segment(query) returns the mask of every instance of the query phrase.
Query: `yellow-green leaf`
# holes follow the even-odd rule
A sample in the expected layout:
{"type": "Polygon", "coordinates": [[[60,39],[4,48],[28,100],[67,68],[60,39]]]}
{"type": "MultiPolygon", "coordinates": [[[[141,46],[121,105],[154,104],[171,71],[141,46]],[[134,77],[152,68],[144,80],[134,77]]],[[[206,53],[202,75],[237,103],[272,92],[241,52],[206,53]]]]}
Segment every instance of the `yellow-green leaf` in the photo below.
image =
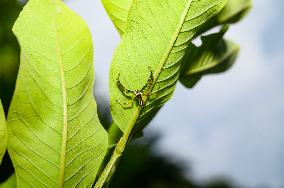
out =
{"type": "Polygon", "coordinates": [[[178,80],[181,61],[192,39],[202,26],[206,24],[208,20],[217,15],[226,4],[226,0],[216,0],[212,1],[204,0],[166,0],[168,1],[156,0],[147,1],[141,0],[135,0],[131,7],[128,19],[128,26],[121,42],[114,55],[110,73],[110,94],[111,108],[114,120],[123,132],[131,125],[136,124],[136,128],[144,125],[148,123],[162,105],[171,98],[175,88],[176,82],[178,80]],[[126,109],[124,103],[131,103],[131,96],[127,97],[117,83],[118,79],[125,88],[132,91],[137,90],[141,90],[145,85],[149,85],[149,89],[143,92],[143,105],[141,106],[136,99],[131,108],[126,109]],[[149,82],[151,71],[153,71],[153,81],[149,82]]]}
{"type": "Polygon", "coordinates": [[[14,172],[6,181],[0,184],[0,188],[15,188],[17,187],[16,176],[14,172]]]}
{"type": "Polygon", "coordinates": [[[2,161],[2,159],[6,151],[8,138],[6,124],[6,120],[4,112],[1,101],[0,102],[0,165],[2,161]]]}
{"type": "Polygon", "coordinates": [[[15,91],[8,115],[8,150],[15,168],[18,187],[91,187],[107,150],[107,134],[98,120],[96,103],[93,97],[94,70],[93,65],[93,49],[91,35],[85,22],[75,13],[66,7],[61,0],[29,0],[14,25],[13,30],[21,46],[21,62],[15,91]]]}
{"type": "Polygon", "coordinates": [[[121,36],[125,32],[127,24],[128,13],[132,3],[132,0],[102,0],[102,2],[109,16],[112,20],[115,26],[120,34],[121,36]]]}
{"type": "MultiPolygon", "coordinates": [[[[205,26],[207,30],[218,25],[231,23],[235,23],[241,20],[249,11],[252,5],[252,1],[250,0],[228,0],[227,4],[226,5],[222,10],[221,12],[217,14],[216,19],[210,24],[205,26]]],[[[121,35],[125,32],[127,25],[127,21],[130,8],[133,1],[134,0],[102,0],[102,2],[105,8],[111,19],[121,35]]]]}
{"type": "Polygon", "coordinates": [[[211,19],[217,15],[226,4],[226,0],[216,0],[212,1],[204,0],[153,0],[149,1],[141,0],[135,0],[132,4],[129,13],[127,27],[120,44],[115,52],[111,66],[110,75],[110,96],[111,110],[115,124],[120,128],[123,134],[115,148],[113,154],[104,170],[96,183],[95,188],[100,188],[104,185],[111,173],[117,160],[121,155],[127,143],[135,132],[136,135],[153,117],[158,111],[171,97],[174,91],[176,83],[178,79],[182,61],[181,60],[196,33],[211,19]]]}

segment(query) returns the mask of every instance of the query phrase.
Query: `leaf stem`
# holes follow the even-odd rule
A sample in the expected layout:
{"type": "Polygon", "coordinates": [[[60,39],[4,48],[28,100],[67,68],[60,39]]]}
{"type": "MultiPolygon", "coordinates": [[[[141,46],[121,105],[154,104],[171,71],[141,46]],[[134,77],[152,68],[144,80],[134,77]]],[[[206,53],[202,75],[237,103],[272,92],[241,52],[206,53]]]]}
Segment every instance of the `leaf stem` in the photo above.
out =
{"type": "Polygon", "coordinates": [[[143,108],[139,106],[135,112],[133,117],[126,128],[126,129],[123,135],[120,139],[114,150],[114,151],[109,161],[95,185],[94,188],[102,188],[110,174],[116,162],[120,157],[124,151],[126,145],[129,140],[129,138],[134,127],[142,109],[143,108]]]}

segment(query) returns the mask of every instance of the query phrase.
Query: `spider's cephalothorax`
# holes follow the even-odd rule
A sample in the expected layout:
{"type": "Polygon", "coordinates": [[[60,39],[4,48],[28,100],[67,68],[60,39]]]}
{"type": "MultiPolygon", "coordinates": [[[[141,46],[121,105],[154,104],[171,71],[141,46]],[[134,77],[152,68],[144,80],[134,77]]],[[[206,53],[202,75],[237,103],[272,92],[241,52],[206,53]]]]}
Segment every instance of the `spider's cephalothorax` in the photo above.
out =
{"type": "Polygon", "coordinates": [[[141,90],[137,90],[131,91],[133,90],[126,89],[120,81],[119,76],[120,78],[120,73],[118,76],[117,81],[117,85],[120,90],[127,98],[131,98],[131,100],[130,102],[126,102],[121,104],[123,108],[131,108],[133,105],[134,101],[138,101],[137,102],[140,107],[144,107],[144,97],[150,96],[151,92],[150,90],[154,80],[154,77],[153,72],[149,67],[150,71],[150,75],[148,79],[146,84],[143,86],[141,90]]]}

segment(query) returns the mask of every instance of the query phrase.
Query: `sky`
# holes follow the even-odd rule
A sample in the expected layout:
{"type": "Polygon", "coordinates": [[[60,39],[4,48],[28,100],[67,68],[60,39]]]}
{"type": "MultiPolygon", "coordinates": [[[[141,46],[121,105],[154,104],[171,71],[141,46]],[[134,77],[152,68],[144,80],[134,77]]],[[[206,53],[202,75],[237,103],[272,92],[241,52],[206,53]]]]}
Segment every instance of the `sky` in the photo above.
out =
{"type": "MultiPolygon", "coordinates": [[[[280,35],[284,33],[283,14],[284,0],[254,0],[254,5],[252,11],[243,21],[231,27],[226,37],[238,43],[241,47],[240,55],[236,63],[231,70],[223,74],[204,77],[193,89],[189,90],[178,84],[173,98],[165,105],[152,122],[146,129],[146,134],[157,132],[162,135],[157,147],[157,151],[181,160],[190,167],[189,175],[194,176],[197,181],[207,180],[213,177],[226,176],[247,187],[256,187],[265,186],[273,188],[284,187],[284,76],[284,37],[280,35]]],[[[85,19],[93,35],[96,78],[96,95],[102,97],[108,102],[108,73],[113,53],[120,40],[119,36],[104,10],[99,0],[68,0],[66,4],[85,19]]]]}

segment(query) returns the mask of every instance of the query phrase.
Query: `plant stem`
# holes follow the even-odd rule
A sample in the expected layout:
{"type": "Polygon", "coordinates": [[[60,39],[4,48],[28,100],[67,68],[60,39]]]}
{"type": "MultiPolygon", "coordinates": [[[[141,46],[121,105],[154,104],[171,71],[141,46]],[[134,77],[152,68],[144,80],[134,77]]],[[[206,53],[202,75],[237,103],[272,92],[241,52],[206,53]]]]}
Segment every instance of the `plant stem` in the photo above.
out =
{"type": "Polygon", "coordinates": [[[114,150],[114,151],[109,161],[95,185],[94,188],[102,188],[106,181],[108,177],[116,162],[120,157],[124,151],[126,145],[128,141],[132,131],[134,127],[142,109],[143,108],[139,106],[135,112],[133,117],[129,123],[123,135],[120,139],[114,150]]]}

